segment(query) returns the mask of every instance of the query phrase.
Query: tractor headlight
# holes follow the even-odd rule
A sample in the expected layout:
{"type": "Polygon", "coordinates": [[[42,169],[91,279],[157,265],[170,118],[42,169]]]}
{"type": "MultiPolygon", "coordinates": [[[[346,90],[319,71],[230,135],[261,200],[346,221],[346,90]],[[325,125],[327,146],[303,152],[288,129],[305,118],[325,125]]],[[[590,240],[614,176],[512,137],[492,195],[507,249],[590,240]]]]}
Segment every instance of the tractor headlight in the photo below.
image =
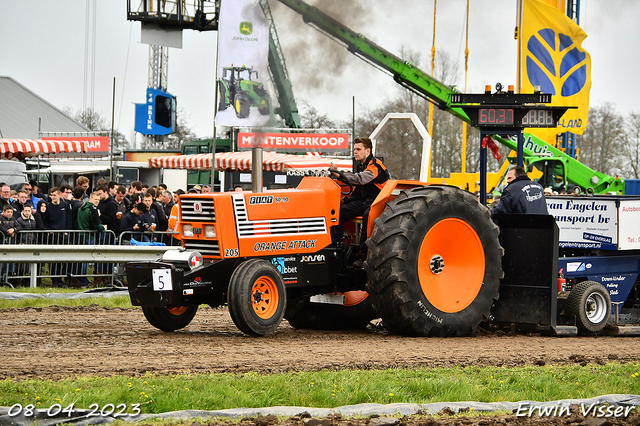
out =
{"type": "Polygon", "coordinates": [[[208,225],[204,227],[204,234],[205,238],[216,238],[215,226],[213,225],[208,225]]]}
{"type": "Polygon", "coordinates": [[[186,224],[182,226],[182,233],[184,237],[193,237],[193,226],[190,224],[186,224]]]}

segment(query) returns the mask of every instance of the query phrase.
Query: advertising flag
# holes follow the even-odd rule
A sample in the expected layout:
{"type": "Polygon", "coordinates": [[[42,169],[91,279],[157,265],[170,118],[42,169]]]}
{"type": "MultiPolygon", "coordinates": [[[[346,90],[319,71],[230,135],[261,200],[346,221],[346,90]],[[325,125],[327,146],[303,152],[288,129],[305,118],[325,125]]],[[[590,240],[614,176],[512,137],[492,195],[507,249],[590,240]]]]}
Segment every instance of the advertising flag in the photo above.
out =
{"type": "Polygon", "coordinates": [[[262,126],[268,124],[272,111],[271,99],[267,90],[268,70],[269,24],[259,4],[259,0],[222,0],[219,22],[218,75],[217,83],[218,97],[216,124],[224,126],[262,126]]]}
{"type": "Polygon", "coordinates": [[[561,11],[539,0],[523,0],[521,29],[522,81],[521,93],[532,93],[537,85],[543,93],[552,93],[552,106],[575,106],[579,108],[568,110],[560,120],[556,129],[535,129],[535,134],[572,132],[578,134],[582,134],[587,124],[589,105],[589,93],[591,85],[591,61],[589,53],[580,46],[587,35],[583,30],[561,11]]]}

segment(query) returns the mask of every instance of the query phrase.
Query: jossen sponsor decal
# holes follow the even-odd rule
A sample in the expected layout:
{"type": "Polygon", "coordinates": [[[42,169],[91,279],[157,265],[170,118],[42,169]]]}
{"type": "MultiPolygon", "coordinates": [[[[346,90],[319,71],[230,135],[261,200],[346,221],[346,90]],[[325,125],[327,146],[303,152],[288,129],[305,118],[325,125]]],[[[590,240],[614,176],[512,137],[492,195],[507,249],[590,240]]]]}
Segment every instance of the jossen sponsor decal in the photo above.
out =
{"type": "Polygon", "coordinates": [[[324,263],[325,261],[325,255],[321,254],[317,254],[315,255],[306,255],[302,256],[300,261],[303,263],[324,263]]]}

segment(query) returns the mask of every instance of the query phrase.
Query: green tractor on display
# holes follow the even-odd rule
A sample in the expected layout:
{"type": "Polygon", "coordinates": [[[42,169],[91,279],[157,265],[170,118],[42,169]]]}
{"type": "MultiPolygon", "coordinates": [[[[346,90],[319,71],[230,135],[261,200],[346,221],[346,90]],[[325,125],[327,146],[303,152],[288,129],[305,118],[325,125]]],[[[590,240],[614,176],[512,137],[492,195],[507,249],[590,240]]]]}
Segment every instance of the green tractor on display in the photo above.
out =
{"type": "Polygon", "coordinates": [[[218,111],[224,111],[232,104],[237,117],[242,119],[248,117],[252,106],[257,107],[261,115],[269,115],[271,107],[271,101],[269,95],[263,85],[258,81],[258,72],[252,68],[244,66],[240,67],[223,67],[223,74],[222,78],[218,80],[218,111]]]}

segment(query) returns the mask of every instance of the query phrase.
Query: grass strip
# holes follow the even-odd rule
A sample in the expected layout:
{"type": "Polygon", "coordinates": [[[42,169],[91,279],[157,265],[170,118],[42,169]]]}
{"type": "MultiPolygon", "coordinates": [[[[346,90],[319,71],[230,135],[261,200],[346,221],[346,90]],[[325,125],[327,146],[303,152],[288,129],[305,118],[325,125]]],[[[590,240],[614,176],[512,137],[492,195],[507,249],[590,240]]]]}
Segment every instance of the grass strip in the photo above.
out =
{"type": "MultiPolygon", "coordinates": [[[[0,298],[0,309],[19,308],[33,307],[38,308],[48,307],[53,305],[74,307],[79,306],[89,306],[93,304],[110,308],[131,308],[132,306],[128,295],[122,296],[117,296],[101,297],[97,296],[76,299],[58,298],[44,298],[4,299],[0,298]]],[[[59,294],[80,293],[87,290],[82,289],[69,289],[45,287],[35,287],[37,288],[24,287],[13,289],[5,287],[0,287],[0,292],[5,292],[37,294],[51,294],[49,293],[59,294]]]]}
{"type": "Polygon", "coordinates": [[[5,379],[0,381],[0,406],[33,404],[37,408],[47,408],[57,403],[64,407],[74,404],[74,408],[89,408],[92,403],[102,407],[108,404],[140,404],[142,413],[159,413],[185,409],[214,410],[242,407],[251,408],[275,406],[295,406],[325,408],[364,403],[410,403],[423,404],[436,402],[469,401],[491,402],[528,400],[545,401],[590,398],[607,394],[640,394],[640,364],[619,364],[611,363],[607,365],[522,367],[513,368],[493,367],[463,367],[440,369],[341,370],[337,371],[295,372],[280,374],[186,374],[171,376],[156,376],[150,373],[137,377],[83,377],[58,381],[5,379]]]}

